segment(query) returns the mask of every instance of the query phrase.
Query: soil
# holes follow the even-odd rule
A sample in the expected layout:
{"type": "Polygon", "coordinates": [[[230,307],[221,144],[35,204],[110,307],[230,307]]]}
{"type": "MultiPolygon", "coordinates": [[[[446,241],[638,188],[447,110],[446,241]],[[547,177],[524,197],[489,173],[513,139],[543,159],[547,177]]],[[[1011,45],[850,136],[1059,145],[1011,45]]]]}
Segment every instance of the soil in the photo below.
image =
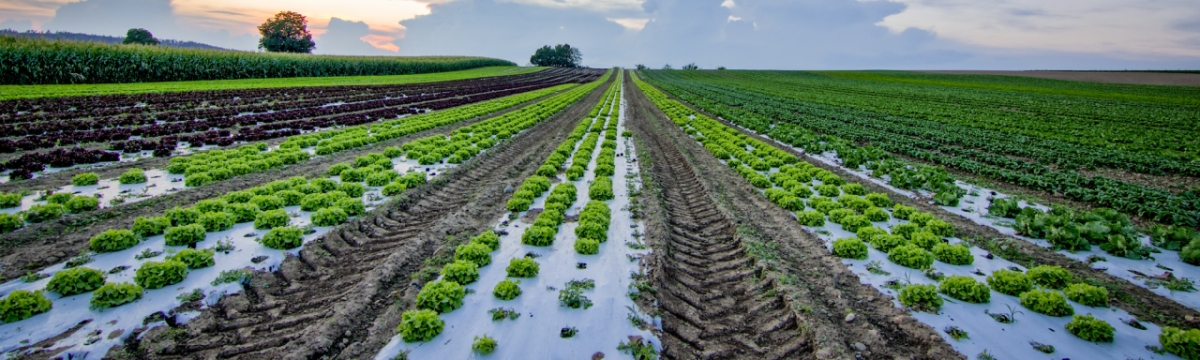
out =
{"type": "Polygon", "coordinates": [[[971,70],[940,70],[936,71],[915,71],[917,72],[959,74],[997,75],[1034,77],[1039,78],[1075,81],[1103,83],[1148,85],[1193,86],[1200,86],[1200,74],[1182,73],[1129,72],[1079,71],[993,71],[971,70]]]}
{"type": "MultiPolygon", "coordinates": [[[[399,146],[410,141],[435,134],[446,134],[455,129],[531,105],[553,95],[549,95],[504,111],[374,144],[370,146],[312,159],[303,163],[252,174],[156,197],[138,202],[125,204],[76,215],[65,215],[61,219],[44,223],[27,225],[26,229],[0,235],[0,278],[7,281],[44,268],[75,256],[88,247],[90,238],[109,229],[129,229],[138,216],[159,216],[168,209],[178,206],[186,206],[202,200],[219,197],[229,192],[243,190],[293,176],[320,177],[328,167],[373,152],[377,152],[388,146],[399,146]]],[[[160,166],[166,163],[167,158],[151,158],[137,162],[123,163],[101,169],[115,177],[126,167],[142,166],[143,162],[161,161],[160,166]]]]}
{"type": "Polygon", "coordinates": [[[110,350],[108,358],[132,355],[136,358],[188,359],[201,358],[244,358],[249,359],[372,358],[394,335],[403,311],[410,309],[422,282],[430,280],[442,264],[450,259],[455,245],[487,228],[507,212],[505,186],[517,186],[536,169],[603,95],[604,85],[565,111],[416,189],[308,244],[300,252],[298,257],[288,257],[275,272],[257,272],[244,292],[225,297],[179,330],[159,325],[130,338],[125,347],[110,350]]]}
{"type": "MultiPolygon", "coordinates": [[[[937,217],[954,225],[960,238],[1006,259],[1030,267],[1045,265],[1059,266],[1070,271],[1079,281],[1107,288],[1110,294],[1110,305],[1126,311],[1136,316],[1139,320],[1154,323],[1161,326],[1171,326],[1184,329],[1200,328],[1200,311],[1187,307],[1125,280],[1091,268],[1088,264],[1080,262],[1023,240],[1009,237],[992,228],[977,224],[947,211],[925,200],[914,200],[871,182],[858,182],[873,192],[888,194],[895,203],[916,208],[921,211],[931,213],[937,217]]],[[[990,183],[989,185],[1006,192],[1031,195],[1082,208],[1091,208],[1086,204],[1067,200],[1060,194],[1036,193],[1004,183],[990,183]]],[[[810,159],[809,163],[832,172],[845,179],[858,178],[839,167],[829,166],[791,148],[776,147],[802,159],[810,159]]],[[[758,140],[772,144],[772,140],[745,130],[681,101],[686,106],[758,140]]],[[[1142,219],[1130,217],[1140,225],[1148,224],[1142,219]]],[[[962,172],[950,171],[957,176],[966,176],[962,172]]]]}
{"type": "Polygon", "coordinates": [[[646,258],[663,320],[664,358],[801,358],[805,359],[852,358],[888,359],[901,358],[964,359],[935,330],[914,320],[906,309],[894,308],[889,296],[859,282],[856,275],[829,253],[822,241],[802,228],[789,213],[772,204],[675,126],[629,81],[629,122],[639,142],[640,165],[647,182],[645,193],[658,195],[646,202],[647,242],[655,251],[646,258]],[[853,322],[844,321],[848,312],[857,315],[853,322]]]}

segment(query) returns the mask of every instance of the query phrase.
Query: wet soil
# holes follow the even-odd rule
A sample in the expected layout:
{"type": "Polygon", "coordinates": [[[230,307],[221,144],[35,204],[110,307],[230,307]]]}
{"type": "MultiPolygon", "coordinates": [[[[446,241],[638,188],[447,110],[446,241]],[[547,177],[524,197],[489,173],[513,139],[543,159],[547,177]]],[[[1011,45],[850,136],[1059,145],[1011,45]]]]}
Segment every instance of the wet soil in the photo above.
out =
{"type": "MultiPolygon", "coordinates": [[[[139,202],[125,204],[76,215],[66,215],[58,220],[28,225],[25,229],[0,236],[0,279],[7,281],[44,268],[75,256],[87,250],[90,238],[109,229],[129,229],[138,216],[159,216],[168,209],[178,206],[185,207],[202,200],[219,197],[229,192],[243,190],[293,176],[320,177],[330,165],[352,160],[358,156],[380,151],[386,146],[399,146],[410,141],[436,134],[446,134],[458,128],[528,106],[547,97],[543,97],[513,108],[481,117],[374,144],[370,146],[312,159],[303,163],[252,174],[198,187],[159,196],[139,202]]],[[[165,165],[166,158],[152,158],[147,161],[162,160],[165,165]]]]}
{"type": "Polygon", "coordinates": [[[741,178],[678,129],[630,82],[626,86],[632,104],[628,107],[630,124],[638,140],[642,171],[648,179],[645,193],[653,195],[646,203],[647,243],[655,250],[647,259],[663,320],[664,357],[673,359],[712,358],[892,359],[897,358],[963,359],[935,330],[914,320],[907,310],[893,307],[889,296],[857,281],[857,276],[828,251],[821,240],[804,230],[789,213],[770,203],[741,178]],[[852,322],[845,321],[848,312],[857,315],[852,322]]]}

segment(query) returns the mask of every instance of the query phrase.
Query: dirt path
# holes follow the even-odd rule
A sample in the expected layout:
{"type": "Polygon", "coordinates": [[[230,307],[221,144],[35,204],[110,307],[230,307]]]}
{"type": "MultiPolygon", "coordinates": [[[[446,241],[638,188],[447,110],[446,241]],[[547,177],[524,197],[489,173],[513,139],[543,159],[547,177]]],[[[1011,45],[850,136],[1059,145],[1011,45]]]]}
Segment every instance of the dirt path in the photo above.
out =
{"type": "MultiPolygon", "coordinates": [[[[135,219],[140,216],[160,216],[166,210],[177,206],[186,207],[201,200],[219,197],[229,192],[242,190],[294,176],[321,176],[330,165],[348,161],[371,152],[378,152],[388,146],[398,146],[411,141],[435,134],[446,134],[458,128],[529,106],[554,95],[549,95],[503,111],[378,143],[370,146],[321,157],[299,164],[252,174],[156,197],[148,200],[111,207],[79,215],[67,215],[58,220],[37,224],[28,225],[26,229],[0,235],[0,277],[5,282],[30,272],[35,272],[74,256],[87,248],[91,237],[110,229],[126,229],[131,227],[135,219]]],[[[150,158],[156,161],[160,159],[165,163],[166,158],[150,158]]]]}
{"type": "MultiPolygon", "coordinates": [[[[394,334],[402,312],[410,308],[422,282],[436,278],[436,269],[451,257],[453,246],[485,229],[506,212],[505,203],[511,195],[504,193],[505,186],[516,185],[535,170],[601,97],[603,86],[573,106],[505,143],[373,212],[305,246],[298,257],[288,257],[276,272],[257,274],[244,292],[224,298],[178,331],[168,326],[153,327],[127,344],[137,358],[191,359],[200,358],[288,359],[333,358],[361,359],[373,357],[394,334]]],[[[114,347],[109,356],[125,352],[114,347]]]]}
{"type": "Polygon", "coordinates": [[[1200,74],[1184,73],[1129,72],[1083,71],[997,71],[975,70],[927,70],[917,72],[957,74],[994,75],[1033,77],[1038,78],[1101,83],[1148,85],[1188,86],[1200,86],[1200,74]]]}
{"type": "Polygon", "coordinates": [[[932,329],[915,321],[906,311],[892,306],[890,297],[864,285],[812,235],[807,233],[788,213],[768,202],[740,178],[668,121],[630,81],[630,123],[639,139],[643,172],[650,175],[647,193],[657,194],[659,201],[647,201],[647,239],[655,250],[648,263],[658,291],[658,301],[663,318],[664,357],[680,359],[759,358],[763,359],[894,358],[962,358],[932,329]],[[853,321],[846,322],[848,312],[856,315],[853,321]]]}

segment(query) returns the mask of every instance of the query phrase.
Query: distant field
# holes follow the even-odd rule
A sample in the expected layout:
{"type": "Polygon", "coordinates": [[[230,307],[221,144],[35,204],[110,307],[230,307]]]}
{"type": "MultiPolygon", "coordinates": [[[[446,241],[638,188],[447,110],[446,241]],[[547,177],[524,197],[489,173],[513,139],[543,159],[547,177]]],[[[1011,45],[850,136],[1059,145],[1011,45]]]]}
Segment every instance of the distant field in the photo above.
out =
{"type": "Polygon", "coordinates": [[[27,98],[97,95],[214,90],[315,86],[374,85],[446,81],[495,76],[526,74],[538,71],[545,68],[534,67],[496,66],[451,72],[409,75],[375,76],[345,76],[263,79],[220,80],[208,81],[187,81],[121,84],[26,85],[0,85],[0,100],[27,98]]]}
{"type": "Polygon", "coordinates": [[[920,71],[928,73],[956,74],[991,75],[1020,76],[1049,79],[1119,84],[1190,86],[1200,86],[1200,71],[1148,71],[1144,72],[1134,71],[920,71]]]}

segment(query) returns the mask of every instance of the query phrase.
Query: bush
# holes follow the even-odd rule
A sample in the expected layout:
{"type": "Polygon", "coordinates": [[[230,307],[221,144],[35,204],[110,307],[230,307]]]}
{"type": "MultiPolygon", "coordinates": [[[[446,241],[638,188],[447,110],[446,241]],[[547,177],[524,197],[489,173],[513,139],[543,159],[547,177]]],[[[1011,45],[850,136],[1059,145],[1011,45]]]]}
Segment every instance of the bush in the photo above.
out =
{"type": "Polygon", "coordinates": [[[491,262],[491,256],[490,252],[494,250],[484,243],[479,243],[472,241],[471,243],[456,247],[454,259],[457,261],[465,261],[473,263],[478,267],[489,265],[491,262]]]}
{"type": "Polygon", "coordinates": [[[206,199],[198,202],[192,207],[201,213],[216,212],[221,212],[225,211],[228,204],[225,200],[219,199],[206,199]]]}
{"type": "Polygon", "coordinates": [[[934,258],[932,254],[926,250],[917,246],[911,244],[907,244],[893,248],[888,253],[889,260],[899,265],[917,269],[925,269],[932,265],[934,258]]]}
{"type": "Polygon", "coordinates": [[[874,235],[870,242],[871,246],[880,251],[886,252],[890,253],[894,248],[907,244],[907,241],[902,236],[887,234],[874,235]]]}
{"type": "Polygon", "coordinates": [[[272,195],[257,195],[250,199],[249,203],[254,204],[259,210],[264,211],[279,209],[283,208],[285,204],[284,200],[282,198],[272,195]]]}
{"type": "Polygon", "coordinates": [[[364,214],[366,210],[362,200],[358,198],[344,198],[334,203],[335,208],[340,209],[345,212],[349,216],[355,216],[364,214]]]}
{"type": "Polygon", "coordinates": [[[419,308],[432,310],[444,313],[452,311],[462,306],[462,301],[465,295],[465,288],[461,285],[455,282],[443,280],[438,280],[424,285],[416,297],[416,306],[419,308]]]}
{"type": "Polygon", "coordinates": [[[157,289],[178,283],[184,280],[188,274],[187,265],[181,262],[169,260],[162,262],[146,262],[137,270],[134,280],[140,286],[147,289],[157,289]]]}
{"type": "Polygon", "coordinates": [[[504,280],[496,285],[493,292],[494,296],[502,300],[508,301],[514,299],[523,293],[519,287],[520,281],[504,280]]]}
{"type": "Polygon", "coordinates": [[[1067,298],[1071,300],[1086,306],[1106,306],[1109,300],[1107,289],[1082,283],[1068,285],[1064,292],[1067,298]]]}
{"type": "Polygon", "coordinates": [[[1061,289],[1067,286],[1074,278],[1069,271],[1057,266],[1042,265],[1029,269],[1027,273],[1033,282],[1038,285],[1054,289],[1061,289]]]}
{"type": "Polygon", "coordinates": [[[1001,293],[1009,295],[1017,296],[1032,289],[1034,284],[1031,278],[1024,273],[1005,269],[993,271],[992,275],[988,276],[987,281],[991,288],[1001,293]]]}
{"type": "Polygon", "coordinates": [[[279,227],[287,226],[290,220],[290,216],[282,209],[260,212],[255,216],[254,223],[256,229],[271,229],[279,227]]]}
{"type": "Polygon", "coordinates": [[[206,231],[205,227],[200,224],[191,224],[189,225],[170,227],[165,230],[165,244],[171,246],[185,246],[191,244],[200,242],[204,240],[206,231]]]}
{"type": "Polygon", "coordinates": [[[574,247],[577,253],[581,255],[593,255],[598,254],[599,248],[599,242],[595,240],[586,238],[577,238],[574,247]]]}
{"type": "Polygon", "coordinates": [[[93,269],[81,267],[56,272],[46,286],[45,289],[65,296],[69,296],[95,290],[104,284],[106,276],[103,272],[93,269]]]}
{"type": "Polygon", "coordinates": [[[197,269],[209,267],[215,265],[213,249],[207,249],[199,250],[198,249],[187,249],[183,249],[167,260],[176,261],[186,264],[189,269],[197,269]]]}
{"type": "Polygon", "coordinates": [[[0,213],[0,233],[5,233],[13,231],[22,228],[24,224],[23,220],[19,216],[7,213],[0,213]]]}
{"type": "Polygon", "coordinates": [[[74,186],[85,186],[96,185],[100,181],[98,174],[91,172],[86,173],[81,173],[76,175],[72,177],[71,181],[74,186]]]}
{"type": "Polygon", "coordinates": [[[0,193],[0,208],[9,208],[16,207],[20,205],[23,197],[19,194],[9,193],[0,193]]]}
{"type": "Polygon", "coordinates": [[[177,207],[169,209],[165,212],[165,216],[170,219],[173,226],[180,226],[193,224],[197,222],[201,214],[199,211],[191,208],[184,209],[177,207]]]}
{"type": "Polygon", "coordinates": [[[1095,318],[1090,313],[1085,316],[1074,315],[1073,320],[1064,327],[1072,334],[1087,341],[1096,342],[1113,342],[1115,329],[1108,323],[1100,319],[1095,318]]]}
{"type": "Polygon", "coordinates": [[[894,209],[893,216],[900,219],[908,220],[913,213],[917,212],[915,208],[902,205],[895,205],[894,209]]]}
{"type": "Polygon", "coordinates": [[[532,259],[528,258],[515,258],[510,260],[510,264],[506,269],[507,276],[512,277],[529,278],[537,276],[539,272],[539,264],[532,259]]]}
{"type": "Polygon", "coordinates": [[[437,336],[444,329],[444,321],[441,320],[437,312],[430,310],[411,310],[402,313],[402,322],[397,329],[405,342],[415,342],[417,341],[426,342],[437,336]]]}
{"type": "Polygon", "coordinates": [[[940,243],[933,248],[934,257],[938,260],[953,265],[968,265],[973,263],[973,257],[969,249],[965,246],[961,244],[956,245],[952,245],[945,243],[940,243]]]}
{"type": "Polygon", "coordinates": [[[1074,314],[1073,308],[1066,302],[1066,298],[1062,294],[1052,290],[1035,289],[1020,294],[1020,301],[1021,305],[1035,312],[1050,316],[1059,317],[1066,316],[1074,314]]]}
{"type": "Polygon", "coordinates": [[[988,286],[970,277],[964,276],[950,276],[941,282],[938,291],[952,298],[973,303],[986,303],[990,301],[990,290],[988,286]]]}
{"type": "Polygon", "coordinates": [[[496,341],[488,336],[487,334],[484,334],[482,338],[476,337],[472,345],[472,350],[478,352],[482,355],[487,355],[493,352],[497,345],[496,341]]]}
{"type": "Polygon", "coordinates": [[[136,245],[140,242],[139,237],[131,231],[122,229],[120,230],[112,229],[96,235],[90,239],[90,250],[97,252],[112,252],[127,249],[136,245]]]}
{"type": "Polygon", "coordinates": [[[201,215],[197,222],[207,231],[215,232],[227,230],[233,227],[237,222],[236,217],[231,214],[224,212],[209,212],[201,215]]]}
{"type": "Polygon", "coordinates": [[[478,236],[472,237],[470,243],[473,244],[481,244],[485,245],[492,251],[498,250],[500,246],[499,236],[495,234],[492,230],[489,230],[484,232],[478,236]]]}
{"type": "Polygon", "coordinates": [[[458,260],[444,266],[441,273],[445,281],[449,281],[464,285],[475,282],[479,277],[479,268],[475,263],[468,261],[458,260]]]}
{"type": "Polygon", "coordinates": [[[263,236],[259,242],[269,248],[280,250],[286,250],[298,247],[303,243],[303,232],[300,228],[289,226],[287,227],[279,227],[271,229],[267,234],[263,236]]]}
{"type": "Polygon", "coordinates": [[[92,297],[89,302],[92,309],[102,309],[109,308],[129,303],[141,298],[143,294],[143,287],[134,284],[124,283],[107,283],[94,291],[92,297]]]}
{"type": "Polygon", "coordinates": [[[833,247],[832,251],[833,255],[844,258],[858,259],[860,260],[868,258],[868,250],[866,245],[858,238],[844,238],[833,241],[833,247]]]}
{"type": "Polygon", "coordinates": [[[240,223],[254,221],[259,213],[261,212],[255,204],[243,203],[241,204],[231,204],[226,207],[226,211],[233,216],[236,223],[240,223]]]}
{"type": "Polygon", "coordinates": [[[144,171],[140,169],[135,168],[127,171],[120,176],[118,180],[120,184],[136,184],[143,183],[147,182],[147,178],[144,174],[144,171]]]}
{"type": "Polygon", "coordinates": [[[804,211],[796,213],[798,222],[805,226],[816,227],[825,226],[825,216],[823,213],[814,211],[804,211]]]}
{"type": "Polygon", "coordinates": [[[1159,337],[1160,343],[1164,350],[1188,360],[1200,360],[1200,330],[1194,329],[1190,329],[1186,331],[1172,327],[1164,327],[1159,337]]]}
{"type": "Polygon", "coordinates": [[[45,297],[43,291],[14,290],[0,301],[0,320],[4,323],[12,323],[26,319],[38,314],[51,310],[52,305],[51,301],[45,297]]]}
{"type": "Polygon", "coordinates": [[[943,304],[943,299],[939,296],[935,285],[909,285],[902,288],[899,295],[899,299],[903,305],[914,309],[932,311],[936,312],[943,304]]]}
{"type": "Polygon", "coordinates": [[[46,204],[42,205],[34,205],[29,209],[21,213],[24,220],[31,223],[39,223],[59,218],[63,215],[64,210],[62,206],[57,204],[46,204]]]}

